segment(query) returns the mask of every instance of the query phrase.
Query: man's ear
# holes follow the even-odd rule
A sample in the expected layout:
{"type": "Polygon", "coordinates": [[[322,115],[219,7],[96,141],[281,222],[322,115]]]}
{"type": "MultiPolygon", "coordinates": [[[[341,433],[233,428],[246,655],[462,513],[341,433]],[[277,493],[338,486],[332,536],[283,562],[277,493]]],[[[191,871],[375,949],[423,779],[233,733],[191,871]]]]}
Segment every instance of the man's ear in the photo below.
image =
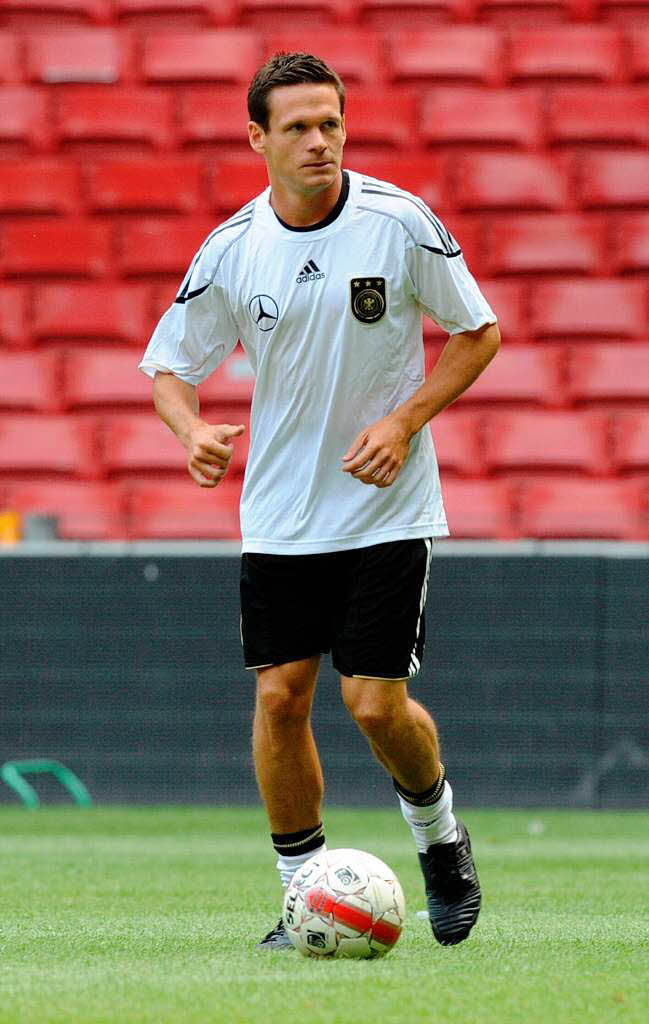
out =
{"type": "Polygon", "coordinates": [[[346,130],[345,116],[344,113],[341,117],[342,131],[343,139],[343,143],[345,143],[347,135],[346,130]]]}
{"type": "Polygon", "coordinates": [[[261,125],[251,120],[248,124],[248,137],[251,148],[258,154],[263,155],[265,150],[265,132],[261,125]]]}

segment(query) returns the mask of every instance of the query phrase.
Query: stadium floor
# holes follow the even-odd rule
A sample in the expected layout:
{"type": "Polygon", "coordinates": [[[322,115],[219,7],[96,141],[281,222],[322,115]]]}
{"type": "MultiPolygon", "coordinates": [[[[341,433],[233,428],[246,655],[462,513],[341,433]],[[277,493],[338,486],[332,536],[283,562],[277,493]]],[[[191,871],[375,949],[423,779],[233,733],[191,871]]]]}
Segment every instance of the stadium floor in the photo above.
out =
{"type": "Polygon", "coordinates": [[[649,820],[645,813],[469,810],[464,817],[470,829],[484,890],[484,911],[469,941],[446,950],[433,943],[427,922],[415,917],[424,900],[414,849],[397,811],[327,809],[326,820],[328,846],[354,846],[372,851],[393,866],[404,887],[408,910],[406,929],[391,955],[379,961],[312,961],[293,953],[255,953],[253,944],[279,917],[279,887],[262,814],[258,809],[208,808],[45,808],[34,812],[7,806],[0,808],[0,1024],[258,1024],[299,1020],[308,1024],[354,1024],[365,1019],[388,1024],[546,1024],[645,1023],[649,1018],[648,954],[649,820]]]}

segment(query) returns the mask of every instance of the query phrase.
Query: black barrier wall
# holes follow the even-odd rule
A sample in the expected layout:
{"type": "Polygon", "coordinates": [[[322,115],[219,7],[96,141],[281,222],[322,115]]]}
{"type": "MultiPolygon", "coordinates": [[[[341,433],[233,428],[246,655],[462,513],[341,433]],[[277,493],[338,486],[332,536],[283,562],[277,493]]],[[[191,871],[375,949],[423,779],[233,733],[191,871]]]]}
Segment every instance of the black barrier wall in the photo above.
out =
{"type": "MultiPolygon", "coordinates": [[[[238,557],[80,557],[7,557],[0,559],[2,587],[0,760],[37,757],[59,758],[79,774],[97,802],[179,802],[248,803],[258,801],[249,749],[255,678],[243,670],[239,637],[238,557]]],[[[649,560],[643,558],[438,556],[433,561],[426,616],[427,646],[421,674],[412,684],[412,694],[432,710],[441,731],[444,758],[459,805],[641,807],[649,803],[649,668],[647,630],[649,619],[649,560]]],[[[325,772],[330,804],[391,804],[393,791],[341,704],[336,674],[324,657],[313,715],[325,772]]],[[[0,782],[0,802],[16,802],[16,796],[0,782]]]]}

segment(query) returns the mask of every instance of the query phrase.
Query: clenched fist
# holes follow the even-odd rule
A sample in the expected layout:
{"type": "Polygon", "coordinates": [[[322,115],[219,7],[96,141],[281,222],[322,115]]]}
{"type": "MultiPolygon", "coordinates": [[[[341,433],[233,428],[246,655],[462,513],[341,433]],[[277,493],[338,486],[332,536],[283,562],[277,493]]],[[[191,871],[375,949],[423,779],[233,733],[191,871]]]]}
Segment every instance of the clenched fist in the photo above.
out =
{"type": "Polygon", "coordinates": [[[213,425],[201,422],[191,429],[187,445],[188,459],[188,470],[191,476],[201,487],[210,488],[217,486],[226,474],[233,452],[233,445],[228,441],[243,434],[246,428],[243,424],[235,426],[229,424],[213,425]]]}

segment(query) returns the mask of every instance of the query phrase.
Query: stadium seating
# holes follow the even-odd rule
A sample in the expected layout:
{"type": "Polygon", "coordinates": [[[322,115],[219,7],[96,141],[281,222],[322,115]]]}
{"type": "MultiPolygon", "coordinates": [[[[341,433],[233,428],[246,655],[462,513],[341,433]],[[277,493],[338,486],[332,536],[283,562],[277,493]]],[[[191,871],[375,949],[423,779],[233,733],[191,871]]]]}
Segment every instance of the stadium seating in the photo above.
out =
{"type": "Polygon", "coordinates": [[[16,510],[24,517],[35,515],[57,517],[57,536],[63,539],[88,540],[113,540],[126,538],[126,528],[121,491],[115,486],[110,484],[84,481],[44,481],[33,479],[28,481],[14,482],[8,487],[7,506],[16,510]]]}
{"type": "Polygon", "coordinates": [[[591,219],[572,214],[513,215],[507,218],[494,217],[490,219],[485,267],[490,274],[525,273],[547,274],[560,273],[596,273],[606,266],[607,242],[607,224],[600,218],[591,219]]]}
{"type": "Polygon", "coordinates": [[[0,31],[0,82],[15,82],[20,80],[19,43],[18,39],[8,32],[0,31]]]}
{"type": "MultiPolygon", "coordinates": [[[[249,404],[252,398],[255,378],[247,357],[241,348],[237,347],[224,361],[199,387],[199,395],[202,406],[211,406],[216,405],[220,408],[229,403],[239,406],[249,404]]],[[[241,416],[241,407],[235,414],[241,416]]]]}
{"type": "Polygon", "coordinates": [[[413,95],[376,88],[358,87],[350,90],[347,97],[345,114],[347,131],[354,140],[354,145],[385,145],[407,149],[415,134],[416,106],[413,95]],[[375,113],[380,110],[380,117],[375,113]]]}
{"type": "Polygon", "coordinates": [[[121,210],[155,210],[177,212],[191,212],[200,206],[201,184],[201,168],[198,162],[190,158],[182,158],[140,159],[100,161],[90,166],[88,177],[92,208],[100,211],[121,210]]]}
{"type": "Polygon", "coordinates": [[[537,90],[516,92],[504,89],[487,90],[467,87],[447,87],[435,88],[424,95],[421,108],[420,136],[425,143],[447,146],[453,144],[473,145],[482,144],[510,146],[525,149],[535,147],[540,143],[541,121],[541,92],[537,90]]]}
{"type": "Polygon", "coordinates": [[[113,0],[118,18],[129,24],[135,23],[139,26],[159,24],[160,29],[168,26],[170,22],[180,19],[196,18],[204,20],[206,24],[228,25],[233,22],[236,12],[236,3],[232,0],[113,0]]]}
{"type": "Polygon", "coordinates": [[[397,155],[385,155],[369,154],[359,151],[356,155],[345,160],[345,166],[351,170],[357,170],[366,175],[380,180],[389,181],[421,198],[434,209],[439,209],[444,203],[443,179],[444,175],[443,163],[434,155],[427,154],[423,156],[412,157],[397,155]]]}
{"type": "Polygon", "coordinates": [[[616,417],[614,436],[614,462],[617,469],[621,471],[649,473],[649,409],[638,412],[622,414],[616,417]]]}
{"type": "Polygon", "coordinates": [[[632,79],[636,81],[649,80],[649,27],[641,28],[637,27],[630,35],[628,40],[629,48],[629,74],[632,79]]]}
{"type": "Polygon", "coordinates": [[[168,539],[195,539],[204,538],[234,540],[240,539],[238,506],[240,490],[240,483],[226,479],[215,488],[201,488],[188,477],[184,480],[134,482],[126,488],[128,536],[135,538],[168,539]]]}
{"type": "Polygon", "coordinates": [[[527,340],[529,332],[529,319],[527,311],[527,290],[519,281],[507,280],[480,279],[480,284],[482,291],[496,314],[502,337],[505,342],[514,342],[527,340]]]}
{"type": "Polygon", "coordinates": [[[173,218],[137,218],[121,225],[118,267],[124,275],[140,275],[171,274],[177,278],[178,284],[186,272],[195,253],[203,242],[218,224],[218,218],[196,217],[173,218]]]}
{"type": "Polygon", "coordinates": [[[179,97],[180,107],[178,136],[182,144],[219,143],[240,144],[248,150],[246,90],[243,86],[223,86],[216,90],[212,87],[194,86],[181,89],[179,97]]]}
{"type": "Polygon", "coordinates": [[[490,413],[485,426],[485,465],[490,471],[541,470],[562,470],[579,471],[593,475],[605,475],[609,468],[607,453],[608,421],[606,417],[597,413],[588,414],[571,411],[527,410],[490,413]]]}
{"type": "Polygon", "coordinates": [[[207,197],[211,209],[230,215],[266,189],[268,185],[268,179],[264,162],[251,152],[246,156],[217,159],[211,168],[207,197]]]}
{"type": "Polygon", "coordinates": [[[555,281],[544,280],[534,288],[531,298],[531,330],[538,337],[563,339],[572,335],[582,336],[587,339],[597,336],[602,337],[642,337],[647,332],[647,307],[648,303],[647,286],[644,282],[613,279],[586,280],[580,279],[569,280],[564,279],[555,281]]]}
{"type": "Polygon", "coordinates": [[[247,84],[260,62],[261,46],[259,36],[241,31],[207,29],[201,32],[162,32],[149,35],[144,39],[143,72],[146,80],[157,82],[174,82],[209,81],[247,84]]]}
{"type": "MultiPolygon", "coordinates": [[[[317,39],[318,54],[324,59],[333,64],[345,83],[372,85],[380,78],[384,61],[384,51],[382,38],[370,32],[342,33],[337,29],[319,31],[317,39]]],[[[304,32],[287,31],[279,33],[274,32],[264,38],[264,57],[269,57],[278,52],[291,52],[305,48],[304,32]]]]}
{"type": "Polygon", "coordinates": [[[3,383],[0,393],[0,408],[11,410],[56,412],[60,406],[59,361],[58,353],[50,352],[4,352],[0,349],[0,379],[3,383]]]}
{"type": "Polygon", "coordinates": [[[567,391],[573,403],[644,402],[649,405],[649,343],[622,344],[618,343],[601,343],[571,347],[569,354],[567,391]]]}
{"type": "Polygon", "coordinates": [[[434,442],[439,466],[443,472],[450,471],[469,477],[480,474],[480,456],[478,444],[478,416],[472,412],[460,412],[454,409],[435,418],[431,425],[431,431],[434,442]]]}
{"type": "Polygon", "coordinates": [[[353,4],[350,0],[294,0],[290,6],[280,0],[237,0],[240,20],[243,25],[256,27],[266,31],[270,25],[273,30],[279,28],[294,28],[298,26],[308,32],[322,26],[335,27],[345,22],[352,16],[353,4]]]}
{"type": "Polygon", "coordinates": [[[0,269],[9,275],[64,275],[97,277],[106,274],[110,267],[110,243],[113,232],[112,226],[106,222],[73,218],[37,219],[8,222],[3,231],[4,244],[0,256],[0,269]]]}
{"type": "Polygon", "coordinates": [[[64,366],[64,386],[63,399],[66,409],[77,409],[95,407],[111,408],[139,406],[149,410],[152,405],[152,389],[150,379],[138,370],[139,354],[131,350],[91,349],[86,347],[67,351],[64,366]]]}
{"type": "Polygon", "coordinates": [[[590,0],[528,0],[476,0],[474,13],[480,21],[492,24],[511,26],[524,26],[533,23],[534,27],[584,20],[590,12],[590,0]]]}
{"type": "Polygon", "coordinates": [[[359,0],[354,6],[361,22],[392,34],[395,25],[407,25],[409,30],[429,30],[432,22],[469,21],[473,10],[473,0],[420,0],[359,0]]]}
{"type": "Polygon", "coordinates": [[[607,82],[617,80],[622,73],[623,61],[622,34],[615,27],[571,25],[558,28],[513,30],[510,36],[509,63],[509,74],[512,81],[549,80],[590,80],[607,82]]]}
{"type": "Polygon", "coordinates": [[[82,29],[57,33],[30,35],[27,40],[27,73],[30,80],[51,84],[66,83],[116,83],[122,76],[126,59],[123,49],[127,44],[114,29],[105,28],[82,29]]]}
{"type": "Polygon", "coordinates": [[[455,187],[457,191],[457,204],[460,209],[466,210],[531,209],[556,210],[566,205],[568,200],[567,184],[558,166],[547,157],[529,153],[480,153],[464,154],[459,157],[455,169],[455,187]]]}
{"type": "Polygon", "coordinates": [[[23,213],[63,213],[75,211],[80,185],[79,169],[73,165],[50,159],[36,160],[8,160],[0,163],[0,210],[4,213],[14,212],[23,213]]]}
{"type": "Polygon", "coordinates": [[[46,93],[22,85],[0,86],[0,142],[4,143],[9,142],[18,143],[38,149],[47,146],[51,134],[47,111],[46,93]]]}
{"type": "Polygon", "coordinates": [[[100,142],[121,141],[128,142],[137,141],[160,147],[170,146],[172,141],[171,129],[173,113],[173,96],[160,90],[92,85],[63,87],[58,93],[56,135],[61,142],[96,141],[100,142]]]}
{"type": "Polygon", "coordinates": [[[449,477],[442,481],[442,490],[450,533],[455,538],[488,539],[512,537],[512,489],[499,481],[473,480],[462,480],[449,477]]]}
{"type": "Polygon", "coordinates": [[[632,143],[643,145],[649,141],[649,90],[645,87],[612,86],[604,90],[599,86],[578,86],[554,90],[549,97],[549,139],[556,143],[584,144],[596,142],[611,143],[632,143]]]}
{"type": "Polygon", "coordinates": [[[578,189],[577,196],[584,208],[621,207],[646,207],[649,202],[649,153],[642,151],[609,151],[584,154],[580,159],[577,185],[578,189]]]}
{"type": "Polygon", "coordinates": [[[109,0],[3,0],[2,7],[2,15],[13,24],[24,25],[28,16],[49,16],[58,20],[68,17],[91,23],[102,24],[109,21],[111,10],[111,6],[109,0]]]}
{"type": "Polygon", "coordinates": [[[82,422],[63,415],[5,414],[0,416],[0,473],[13,475],[37,475],[41,478],[50,474],[63,474],[90,477],[98,475],[98,464],[96,454],[94,425],[86,421],[82,422]]]}
{"type": "Polygon", "coordinates": [[[561,405],[565,397],[562,376],[563,354],[559,347],[535,346],[505,343],[499,353],[468,391],[457,400],[463,406],[476,403],[484,404],[499,403],[551,406],[561,405]]]}
{"type": "Polygon", "coordinates": [[[628,539],[646,537],[649,532],[641,512],[639,487],[619,480],[571,479],[547,477],[539,480],[528,480],[522,486],[519,496],[519,531],[522,536],[545,538],[595,538],[628,539]]]}
{"type": "Polygon", "coordinates": [[[22,346],[28,343],[27,330],[27,297],[25,289],[21,285],[2,283],[0,287],[0,346],[22,346]]]}
{"type": "Polygon", "coordinates": [[[649,271],[649,212],[633,214],[626,214],[618,220],[618,248],[615,262],[617,267],[621,271],[649,271]]]}
{"type": "Polygon", "coordinates": [[[147,285],[121,283],[117,285],[84,282],[75,284],[47,284],[40,289],[32,323],[32,335],[37,341],[65,339],[83,339],[91,341],[114,341],[142,345],[152,326],[148,312],[149,289],[147,285]]]}
{"type": "Polygon", "coordinates": [[[432,85],[446,81],[495,85],[501,80],[503,63],[500,35],[492,29],[480,26],[443,26],[434,31],[398,32],[390,37],[388,58],[390,78],[395,82],[414,81],[421,82],[429,80],[432,85]]]}

